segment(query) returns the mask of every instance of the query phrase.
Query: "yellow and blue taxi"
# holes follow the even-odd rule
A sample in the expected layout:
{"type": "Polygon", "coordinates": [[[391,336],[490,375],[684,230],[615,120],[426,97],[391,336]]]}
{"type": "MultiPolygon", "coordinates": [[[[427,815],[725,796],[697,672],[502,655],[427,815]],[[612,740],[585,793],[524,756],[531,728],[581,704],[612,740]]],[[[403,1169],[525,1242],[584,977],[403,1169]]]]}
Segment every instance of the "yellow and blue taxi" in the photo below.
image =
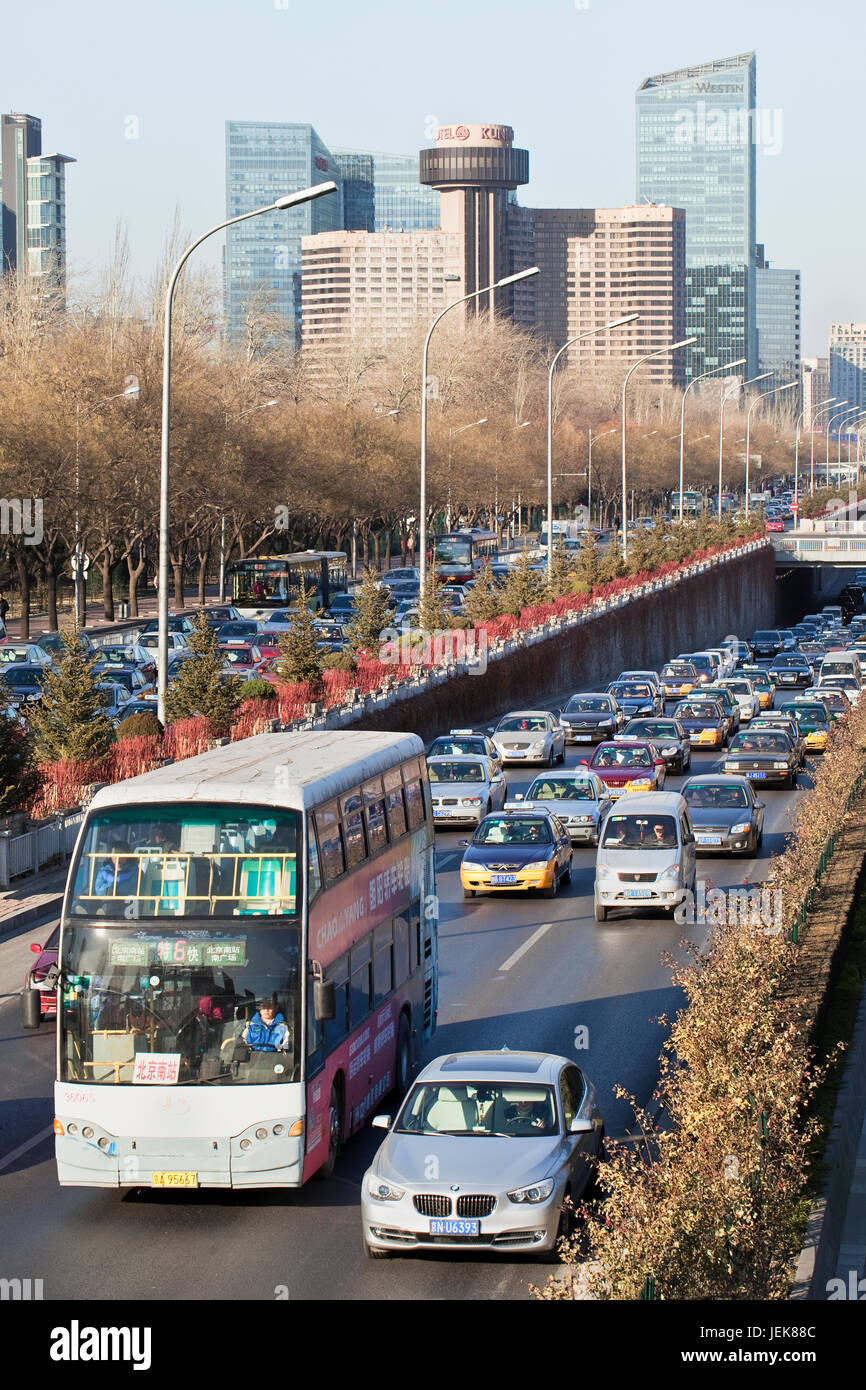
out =
{"type": "Polygon", "coordinates": [[[554,898],[560,884],[568,884],[571,878],[573,851],[570,837],[561,820],[548,808],[530,801],[506,803],[502,812],[489,814],[483,818],[471,840],[461,842],[465,850],[460,869],[463,898],[473,898],[477,892],[500,891],[536,891],[546,898],[554,898]]]}

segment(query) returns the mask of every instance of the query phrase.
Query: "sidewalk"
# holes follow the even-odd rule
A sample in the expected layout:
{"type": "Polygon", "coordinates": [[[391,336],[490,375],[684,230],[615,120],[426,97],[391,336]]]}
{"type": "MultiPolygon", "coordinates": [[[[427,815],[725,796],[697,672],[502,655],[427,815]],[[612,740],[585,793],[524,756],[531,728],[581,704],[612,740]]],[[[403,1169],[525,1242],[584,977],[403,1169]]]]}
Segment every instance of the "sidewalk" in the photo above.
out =
{"type": "Polygon", "coordinates": [[[13,935],[27,925],[53,913],[60,914],[68,869],[68,862],[48,868],[44,871],[19,878],[7,889],[0,890],[0,939],[13,935]]]}

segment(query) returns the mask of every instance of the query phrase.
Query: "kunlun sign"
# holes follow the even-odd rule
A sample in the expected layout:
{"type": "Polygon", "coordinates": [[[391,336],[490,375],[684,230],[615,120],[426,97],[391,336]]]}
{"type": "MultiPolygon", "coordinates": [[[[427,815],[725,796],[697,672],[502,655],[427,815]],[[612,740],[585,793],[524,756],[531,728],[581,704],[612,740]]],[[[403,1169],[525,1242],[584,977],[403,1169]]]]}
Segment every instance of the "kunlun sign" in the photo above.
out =
{"type": "Polygon", "coordinates": [[[509,146],[513,143],[514,133],[511,127],[503,125],[461,124],[437,128],[436,133],[436,145],[456,145],[477,146],[482,145],[509,146]]]}

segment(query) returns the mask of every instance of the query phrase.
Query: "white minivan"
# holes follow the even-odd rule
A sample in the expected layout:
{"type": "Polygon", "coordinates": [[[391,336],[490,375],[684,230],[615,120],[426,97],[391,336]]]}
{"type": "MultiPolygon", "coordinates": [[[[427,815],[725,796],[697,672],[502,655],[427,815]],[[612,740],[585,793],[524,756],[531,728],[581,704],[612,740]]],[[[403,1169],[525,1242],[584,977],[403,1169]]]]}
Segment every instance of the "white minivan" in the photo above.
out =
{"type": "Polygon", "coordinates": [[[822,661],[818,680],[834,676],[853,675],[862,683],[863,677],[859,654],[852,650],[829,651],[822,661]]]}
{"type": "Polygon", "coordinates": [[[596,922],[604,922],[610,909],[660,907],[671,913],[696,890],[696,858],[695,841],[687,804],[679,792],[655,792],[644,794],[632,793],[618,801],[606,817],[600,832],[597,852],[594,900],[596,922]]]}

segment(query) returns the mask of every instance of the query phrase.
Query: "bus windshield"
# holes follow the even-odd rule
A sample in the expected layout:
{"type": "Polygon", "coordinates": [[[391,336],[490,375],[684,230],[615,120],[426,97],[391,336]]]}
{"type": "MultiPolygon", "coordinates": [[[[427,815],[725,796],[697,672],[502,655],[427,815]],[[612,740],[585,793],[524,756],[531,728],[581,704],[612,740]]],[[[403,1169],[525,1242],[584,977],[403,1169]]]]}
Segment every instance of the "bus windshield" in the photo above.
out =
{"type": "Polygon", "coordinates": [[[85,831],[69,907],[72,917],[106,917],[129,921],[144,918],[234,918],[265,915],[294,916],[298,908],[298,813],[280,808],[201,803],[116,806],[92,814],[85,831]]]}
{"type": "Polygon", "coordinates": [[[141,928],[134,925],[121,928],[67,927],[64,948],[62,1079],[98,1085],[212,1083],[232,1085],[290,1082],[298,1079],[300,934],[297,928],[250,932],[239,925],[193,930],[141,928]]]}
{"type": "Polygon", "coordinates": [[[465,540],[459,539],[450,539],[437,541],[435,551],[435,562],[447,564],[459,563],[470,565],[472,558],[472,541],[468,536],[465,540]]]}

